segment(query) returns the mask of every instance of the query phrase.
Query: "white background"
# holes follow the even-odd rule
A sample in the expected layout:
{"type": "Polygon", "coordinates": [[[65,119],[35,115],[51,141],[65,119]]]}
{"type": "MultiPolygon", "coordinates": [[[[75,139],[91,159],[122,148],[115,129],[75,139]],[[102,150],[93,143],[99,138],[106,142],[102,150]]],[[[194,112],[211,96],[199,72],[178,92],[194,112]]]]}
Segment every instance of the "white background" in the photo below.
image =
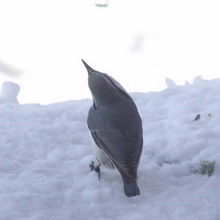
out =
{"type": "Polygon", "coordinates": [[[130,92],[143,92],[160,90],[166,87],[164,81],[167,76],[172,79],[178,84],[184,84],[186,80],[191,82],[195,76],[200,75],[207,79],[219,78],[220,68],[220,6],[218,1],[190,0],[181,1],[173,0],[164,1],[160,0],[149,1],[145,0],[110,0],[108,8],[95,7],[96,0],[0,0],[0,61],[12,65],[17,69],[23,70],[23,74],[18,78],[4,74],[0,74],[0,84],[7,80],[11,80],[20,84],[21,90],[18,98],[21,103],[34,102],[43,104],[90,97],[90,93],[87,84],[87,73],[81,62],[81,57],[95,69],[110,74],[116,79],[130,92]]]}

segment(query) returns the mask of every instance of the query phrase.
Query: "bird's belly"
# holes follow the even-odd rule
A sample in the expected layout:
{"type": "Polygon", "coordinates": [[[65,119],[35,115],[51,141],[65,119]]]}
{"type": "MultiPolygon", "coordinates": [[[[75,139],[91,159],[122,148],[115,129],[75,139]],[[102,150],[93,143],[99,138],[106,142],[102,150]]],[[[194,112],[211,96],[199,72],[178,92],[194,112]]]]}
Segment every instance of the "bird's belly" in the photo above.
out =
{"type": "Polygon", "coordinates": [[[113,169],[114,167],[115,169],[115,167],[112,161],[105,152],[98,147],[92,139],[91,137],[92,148],[93,147],[94,154],[97,160],[100,164],[105,166],[105,167],[113,169]]]}

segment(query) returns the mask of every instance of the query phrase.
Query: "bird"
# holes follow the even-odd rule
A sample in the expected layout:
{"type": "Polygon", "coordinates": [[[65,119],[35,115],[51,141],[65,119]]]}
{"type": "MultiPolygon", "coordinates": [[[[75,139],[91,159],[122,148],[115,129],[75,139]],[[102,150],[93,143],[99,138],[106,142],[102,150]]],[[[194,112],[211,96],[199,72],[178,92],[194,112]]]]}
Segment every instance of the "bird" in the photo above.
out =
{"type": "MultiPolygon", "coordinates": [[[[143,145],[143,131],[141,118],[134,102],[131,97],[121,85],[121,84],[107,74],[97,71],[92,68],[83,60],[82,61],[88,72],[88,85],[92,95],[93,103],[89,110],[87,120],[87,124],[93,139],[97,147],[97,151],[96,160],[100,163],[97,167],[99,168],[100,164],[111,168],[115,167],[119,172],[122,178],[124,193],[127,197],[129,197],[140,195],[140,190],[137,181],[137,171],[143,145]]],[[[94,171],[94,162],[90,168],[94,171]]]]}

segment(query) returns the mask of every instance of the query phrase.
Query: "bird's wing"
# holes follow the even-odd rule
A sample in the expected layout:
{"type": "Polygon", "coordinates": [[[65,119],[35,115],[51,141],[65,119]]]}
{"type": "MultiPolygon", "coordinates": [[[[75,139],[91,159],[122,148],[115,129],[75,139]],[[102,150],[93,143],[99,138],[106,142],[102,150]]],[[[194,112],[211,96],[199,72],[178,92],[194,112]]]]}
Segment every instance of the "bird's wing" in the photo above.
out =
{"type": "Polygon", "coordinates": [[[141,153],[143,140],[142,139],[142,129],[141,122],[138,116],[134,114],[129,114],[128,109],[120,108],[119,112],[113,108],[109,109],[102,107],[96,109],[92,106],[90,109],[87,120],[88,126],[94,140],[98,147],[104,151],[108,155],[115,165],[119,170],[123,170],[124,173],[133,173],[133,171],[136,171],[141,153]],[[127,172],[128,167],[131,171],[127,172]]]}
{"type": "Polygon", "coordinates": [[[121,132],[121,131],[117,129],[107,130],[100,130],[96,129],[94,130],[90,129],[91,133],[94,140],[100,149],[102,149],[110,158],[114,163],[118,169],[121,169],[124,173],[129,174],[130,174],[137,169],[138,163],[142,149],[142,137],[137,136],[134,131],[134,133],[133,137],[128,137],[121,132]]]}

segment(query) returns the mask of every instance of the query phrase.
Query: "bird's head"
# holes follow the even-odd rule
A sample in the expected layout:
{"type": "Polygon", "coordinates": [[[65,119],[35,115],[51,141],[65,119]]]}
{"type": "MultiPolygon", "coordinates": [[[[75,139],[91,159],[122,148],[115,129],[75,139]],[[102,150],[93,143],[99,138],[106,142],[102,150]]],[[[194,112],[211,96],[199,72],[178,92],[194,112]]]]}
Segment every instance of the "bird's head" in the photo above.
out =
{"type": "Polygon", "coordinates": [[[82,61],[86,68],[88,72],[88,82],[90,90],[94,99],[95,103],[99,105],[110,104],[114,102],[122,101],[124,97],[130,97],[123,87],[115,80],[111,77],[104,73],[99,72],[90,67],[83,59],[82,61]]]}

